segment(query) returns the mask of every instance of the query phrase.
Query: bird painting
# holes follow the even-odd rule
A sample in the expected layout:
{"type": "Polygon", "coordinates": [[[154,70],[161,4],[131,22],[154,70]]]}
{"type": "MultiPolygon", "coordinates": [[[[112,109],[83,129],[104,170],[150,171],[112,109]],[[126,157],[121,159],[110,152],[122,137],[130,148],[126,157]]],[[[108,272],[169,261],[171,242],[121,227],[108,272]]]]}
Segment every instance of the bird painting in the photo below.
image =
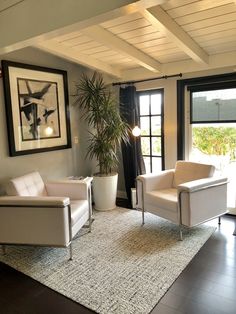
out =
{"type": "Polygon", "coordinates": [[[21,79],[21,87],[24,86],[24,92],[19,92],[19,98],[21,99],[20,106],[20,111],[23,115],[28,123],[29,128],[28,129],[28,133],[33,139],[37,139],[41,138],[39,131],[39,127],[43,124],[47,125],[49,117],[57,111],[56,107],[52,108],[50,103],[49,105],[45,100],[47,95],[52,87],[53,83],[39,82],[32,81],[25,79],[21,79]],[[40,111],[39,108],[43,108],[40,111]],[[40,113],[42,113],[40,117],[40,113]]]}

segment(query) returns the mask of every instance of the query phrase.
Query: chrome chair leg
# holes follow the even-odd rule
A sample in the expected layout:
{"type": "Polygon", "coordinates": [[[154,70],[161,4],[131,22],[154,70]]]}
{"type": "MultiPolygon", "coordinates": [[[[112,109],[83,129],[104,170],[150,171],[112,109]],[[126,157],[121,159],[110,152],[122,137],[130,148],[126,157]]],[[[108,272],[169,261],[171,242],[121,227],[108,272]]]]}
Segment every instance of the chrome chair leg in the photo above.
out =
{"type": "Polygon", "coordinates": [[[91,232],[92,222],[92,218],[90,216],[89,223],[89,232],[91,232]]]}
{"type": "Polygon", "coordinates": [[[142,225],[146,224],[145,223],[144,218],[144,209],[142,209],[142,225]]]}
{"type": "Polygon", "coordinates": [[[179,226],[179,240],[182,241],[183,241],[183,237],[182,230],[181,226],[179,226]]]}
{"type": "Polygon", "coordinates": [[[92,202],[92,198],[91,187],[91,183],[88,189],[88,193],[89,205],[89,232],[91,232],[91,228],[93,220],[93,215],[92,202]]]}
{"type": "Polygon", "coordinates": [[[70,256],[69,260],[72,261],[73,259],[73,253],[72,248],[72,244],[71,242],[69,246],[70,252],[70,256]]]}

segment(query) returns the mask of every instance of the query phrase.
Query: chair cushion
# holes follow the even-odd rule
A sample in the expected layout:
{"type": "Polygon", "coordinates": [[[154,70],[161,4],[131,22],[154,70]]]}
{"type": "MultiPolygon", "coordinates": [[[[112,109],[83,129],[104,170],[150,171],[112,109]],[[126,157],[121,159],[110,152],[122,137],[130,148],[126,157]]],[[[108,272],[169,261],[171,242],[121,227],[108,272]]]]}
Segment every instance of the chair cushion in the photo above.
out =
{"type": "Polygon", "coordinates": [[[72,227],[88,210],[88,201],[86,200],[71,200],[70,205],[71,203],[71,215],[72,227]]]}
{"type": "Polygon", "coordinates": [[[183,161],[177,161],[176,164],[173,185],[174,188],[177,188],[178,185],[183,183],[213,176],[215,169],[216,168],[212,165],[202,164],[193,162],[183,161]]]}
{"type": "Polygon", "coordinates": [[[22,176],[11,179],[6,188],[6,191],[7,195],[14,196],[47,196],[47,194],[44,183],[39,173],[37,172],[33,172],[22,176]]]}
{"type": "Polygon", "coordinates": [[[164,189],[155,191],[147,192],[145,195],[145,203],[154,204],[152,205],[158,204],[157,207],[161,209],[164,209],[176,212],[178,208],[178,204],[177,199],[178,201],[177,194],[177,189],[173,188],[169,189],[164,189]]]}

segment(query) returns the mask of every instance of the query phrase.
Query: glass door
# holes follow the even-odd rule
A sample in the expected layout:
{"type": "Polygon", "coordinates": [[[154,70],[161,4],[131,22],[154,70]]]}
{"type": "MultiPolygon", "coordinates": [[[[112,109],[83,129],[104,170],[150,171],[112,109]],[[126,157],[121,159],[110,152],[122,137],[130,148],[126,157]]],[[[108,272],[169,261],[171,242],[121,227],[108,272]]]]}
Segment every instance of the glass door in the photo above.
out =
{"type": "Polygon", "coordinates": [[[138,93],[139,105],[140,116],[141,140],[141,147],[146,169],[146,173],[156,172],[160,171],[164,169],[164,109],[163,111],[164,103],[164,89],[159,89],[157,90],[152,90],[138,93]]]}

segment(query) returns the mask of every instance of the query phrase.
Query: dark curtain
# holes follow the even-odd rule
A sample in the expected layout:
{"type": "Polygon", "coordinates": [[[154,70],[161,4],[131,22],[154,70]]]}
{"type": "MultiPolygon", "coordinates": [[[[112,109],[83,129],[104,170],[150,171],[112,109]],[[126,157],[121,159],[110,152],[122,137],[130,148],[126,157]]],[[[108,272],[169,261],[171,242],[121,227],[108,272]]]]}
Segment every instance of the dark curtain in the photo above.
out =
{"type": "MultiPolygon", "coordinates": [[[[125,145],[123,142],[122,147],[122,153],[124,173],[125,183],[127,195],[129,201],[131,206],[131,188],[135,188],[135,180],[137,175],[145,173],[145,166],[141,151],[141,142],[140,137],[134,137],[130,131],[129,140],[129,144],[125,145]]],[[[124,88],[120,87],[120,106],[121,112],[126,122],[130,125],[131,131],[135,125],[139,125],[139,112],[138,99],[135,86],[128,86],[124,88]]]]}

